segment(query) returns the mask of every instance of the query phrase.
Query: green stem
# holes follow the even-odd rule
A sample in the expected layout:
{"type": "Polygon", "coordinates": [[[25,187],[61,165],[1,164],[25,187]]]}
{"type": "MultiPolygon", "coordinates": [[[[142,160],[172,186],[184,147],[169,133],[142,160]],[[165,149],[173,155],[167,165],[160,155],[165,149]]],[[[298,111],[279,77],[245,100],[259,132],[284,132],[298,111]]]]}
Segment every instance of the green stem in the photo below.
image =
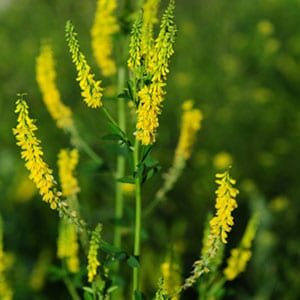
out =
{"type": "MultiPolygon", "coordinates": [[[[141,192],[141,182],[139,174],[135,174],[135,193],[136,203],[135,214],[134,245],[134,254],[138,259],[140,255],[141,226],[142,206],[141,199],[142,201],[141,192]]],[[[140,269],[138,268],[133,268],[133,300],[134,298],[134,293],[135,291],[139,291],[139,286],[140,269]]],[[[137,139],[136,139],[135,143],[134,152],[134,162],[136,170],[137,171],[139,160],[139,143],[137,139]]]]}
{"type": "MultiPolygon", "coordinates": [[[[116,185],[115,190],[116,188],[115,199],[115,220],[116,220],[114,236],[114,246],[121,249],[122,239],[122,229],[121,222],[123,217],[124,205],[124,195],[122,189],[122,183],[116,181],[116,185]]],[[[126,131],[125,99],[118,98],[117,102],[118,116],[118,125],[120,129],[124,132],[126,131]]],[[[117,158],[116,180],[125,176],[125,157],[119,154],[117,158]]],[[[123,91],[125,84],[125,71],[124,67],[118,67],[118,93],[121,93],[123,91]]],[[[118,300],[122,299],[122,289],[120,286],[112,295],[112,300],[118,300]]],[[[117,274],[119,270],[119,262],[117,262],[115,266],[115,273],[117,274]]]]}
{"type": "Polygon", "coordinates": [[[120,128],[118,124],[111,115],[108,110],[104,107],[102,107],[102,110],[109,121],[118,128],[120,128]]]}
{"type": "MultiPolygon", "coordinates": [[[[121,248],[121,224],[119,223],[122,219],[123,215],[124,198],[122,190],[122,184],[117,181],[116,184],[115,207],[115,218],[118,223],[116,224],[115,229],[114,242],[114,246],[121,248]]],[[[125,100],[118,98],[118,124],[121,130],[124,131],[126,130],[125,107],[125,100]]],[[[125,158],[120,153],[117,158],[116,179],[124,177],[125,173],[125,158]]],[[[118,90],[119,94],[123,89],[125,84],[125,71],[123,67],[118,68],[118,90]]]]}
{"type": "Polygon", "coordinates": [[[69,278],[70,277],[65,277],[64,280],[64,282],[72,299],[73,300],[80,300],[80,297],[77,292],[75,287],[74,286],[72,282],[69,278]]]}
{"type": "Polygon", "coordinates": [[[71,143],[77,148],[83,151],[92,159],[98,164],[101,165],[103,162],[102,158],[95,153],[90,147],[80,136],[76,128],[74,127],[73,127],[69,129],[69,132],[71,136],[71,143]]]}

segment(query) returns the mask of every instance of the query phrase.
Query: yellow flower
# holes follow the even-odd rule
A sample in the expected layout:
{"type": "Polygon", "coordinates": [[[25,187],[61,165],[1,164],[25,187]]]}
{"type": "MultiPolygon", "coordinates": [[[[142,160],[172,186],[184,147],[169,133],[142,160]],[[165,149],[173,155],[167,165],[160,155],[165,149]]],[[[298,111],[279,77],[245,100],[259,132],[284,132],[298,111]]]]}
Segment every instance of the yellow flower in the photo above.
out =
{"type": "Polygon", "coordinates": [[[77,194],[80,190],[76,177],[74,177],[74,171],[78,163],[79,158],[79,154],[77,149],[70,150],[64,149],[62,149],[59,153],[58,158],[59,176],[61,184],[62,190],[62,194],[66,197],[72,196],[77,194]]]}
{"type": "Polygon", "coordinates": [[[164,99],[165,92],[164,89],[166,78],[169,71],[168,67],[170,59],[174,52],[173,45],[175,40],[176,28],[174,24],[174,13],[175,5],[173,0],[171,0],[163,16],[158,37],[155,42],[149,63],[148,70],[151,76],[151,82],[148,86],[146,85],[138,92],[139,102],[137,113],[136,138],[144,145],[152,144],[155,142],[157,129],[159,125],[158,116],[161,112],[161,106],[164,99]]]}
{"type": "Polygon", "coordinates": [[[50,114],[55,121],[58,127],[67,130],[73,127],[72,113],[69,107],[68,107],[62,103],[60,94],[57,88],[55,80],[56,79],[55,64],[52,48],[49,44],[44,44],[41,48],[40,54],[36,60],[36,78],[39,86],[42,93],[44,102],[50,114]]]}
{"type": "Polygon", "coordinates": [[[201,258],[194,263],[192,274],[186,279],[182,289],[186,289],[190,287],[204,274],[208,272],[219,264],[223,252],[222,249],[222,241],[225,245],[227,242],[227,235],[233,225],[233,218],[231,214],[232,212],[237,206],[235,198],[239,191],[233,187],[235,180],[231,179],[228,171],[221,174],[216,174],[217,182],[219,186],[216,192],[217,197],[215,206],[217,210],[216,214],[209,223],[209,228],[206,230],[204,238],[201,258]]]}
{"type": "Polygon", "coordinates": [[[240,246],[231,250],[231,255],[227,262],[227,266],[224,270],[224,274],[227,280],[233,280],[242,272],[246,269],[247,264],[250,259],[252,254],[251,252],[251,248],[254,237],[255,237],[258,223],[258,219],[257,215],[253,216],[248,223],[247,227],[241,242],[240,246]]]}
{"type": "Polygon", "coordinates": [[[39,141],[35,135],[37,128],[33,120],[29,117],[28,106],[26,102],[22,97],[16,101],[16,108],[15,112],[18,114],[17,122],[18,121],[17,127],[12,129],[17,141],[17,145],[21,147],[21,156],[25,161],[25,167],[29,170],[30,174],[29,178],[34,182],[42,197],[43,201],[49,203],[52,209],[57,209],[58,204],[61,193],[56,190],[56,183],[52,174],[53,172],[43,160],[43,152],[40,140],[39,141]]]}
{"type": "Polygon", "coordinates": [[[129,57],[127,63],[130,70],[136,73],[138,72],[138,68],[141,67],[141,60],[142,56],[141,51],[141,36],[142,18],[142,14],[141,11],[133,24],[131,32],[131,34],[129,46],[129,57]]]}
{"type": "Polygon", "coordinates": [[[70,272],[75,273],[79,271],[79,260],[78,255],[79,247],[77,233],[76,228],[74,225],[63,219],[60,223],[59,228],[58,244],[57,253],[58,258],[63,259],[65,259],[67,267],[70,272]]]}
{"type": "Polygon", "coordinates": [[[213,157],[213,164],[216,169],[225,169],[231,166],[233,162],[233,159],[231,155],[229,153],[225,152],[221,152],[217,154],[213,157]]]}
{"type": "Polygon", "coordinates": [[[237,203],[235,199],[236,195],[238,194],[238,190],[232,186],[235,184],[235,180],[231,179],[228,171],[221,174],[216,174],[216,178],[217,178],[216,182],[219,186],[216,192],[217,196],[215,208],[217,209],[216,216],[214,216],[210,222],[210,232],[213,237],[220,238],[223,243],[227,243],[228,232],[230,232],[233,225],[233,220],[232,211],[237,207],[237,203]]]}
{"type": "Polygon", "coordinates": [[[137,131],[136,132],[136,137],[143,145],[147,145],[152,144],[156,141],[156,131],[159,125],[158,116],[161,111],[160,107],[163,99],[164,92],[160,84],[152,84],[149,86],[144,86],[140,92],[138,93],[140,100],[139,106],[137,112],[138,117],[136,127],[137,131]]]}
{"type": "Polygon", "coordinates": [[[98,255],[98,250],[100,246],[101,235],[102,227],[99,223],[95,229],[92,233],[91,239],[89,244],[88,259],[88,264],[87,268],[88,272],[88,282],[92,282],[97,274],[97,269],[100,265],[100,263],[97,257],[98,255]]]}
{"type": "Polygon", "coordinates": [[[147,67],[152,54],[153,44],[154,43],[153,36],[153,30],[154,26],[158,21],[157,17],[158,7],[160,0],[146,0],[143,6],[143,21],[141,29],[141,42],[140,40],[141,53],[145,61],[145,63],[146,67],[147,67]]]}
{"type": "Polygon", "coordinates": [[[116,18],[114,15],[115,10],[117,6],[116,0],[98,0],[95,18],[93,26],[91,30],[92,40],[92,46],[95,58],[104,76],[110,76],[116,74],[116,66],[115,62],[112,58],[112,52],[113,46],[112,35],[119,31],[119,26],[116,18]]]}
{"type": "Polygon", "coordinates": [[[196,134],[199,130],[201,126],[202,114],[200,110],[193,108],[193,102],[190,100],[184,102],[182,107],[183,109],[183,113],[182,117],[181,126],[180,136],[175,155],[176,159],[180,159],[181,156],[186,160],[190,158],[191,154],[192,147],[195,141],[196,134]]]}
{"type": "Polygon", "coordinates": [[[91,72],[91,68],[88,64],[84,55],[80,50],[79,43],[77,39],[77,34],[74,30],[72,23],[68,21],[65,28],[66,33],[66,37],[71,55],[72,55],[72,60],[76,67],[77,73],[77,80],[79,83],[81,90],[81,94],[88,107],[95,108],[101,107],[102,105],[101,99],[103,90],[100,85],[102,81],[97,81],[94,79],[95,75],[91,72]]]}

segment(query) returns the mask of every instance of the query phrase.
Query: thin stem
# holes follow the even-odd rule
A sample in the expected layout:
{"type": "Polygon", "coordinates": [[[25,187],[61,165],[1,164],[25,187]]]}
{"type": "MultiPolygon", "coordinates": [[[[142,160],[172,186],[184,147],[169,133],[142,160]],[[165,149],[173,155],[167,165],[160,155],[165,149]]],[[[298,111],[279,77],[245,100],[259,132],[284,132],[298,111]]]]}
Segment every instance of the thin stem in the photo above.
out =
{"type": "MultiPolygon", "coordinates": [[[[121,183],[117,181],[116,183],[115,206],[115,218],[117,222],[115,229],[114,242],[114,246],[121,248],[121,226],[120,222],[123,216],[124,196],[122,191],[122,187],[121,183]]],[[[121,130],[124,131],[126,130],[125,109],[125,100],[118,98],[118,124],[121,130]]],[[[124,177],[125,173],[125,158],[120,153],[117,158],[116,179],[124,177]]],[[[125,71],[123,67],[118,68],[118,90],[119,94],[123,89],[125,84],[125,71]]],[[[116,269],[118,270],[118,265],[116,269]]]]}
{"type": "Polygon", "coordinates": [[[73,127],[68,130],[71,136],[71,142],[74,146],[83,151],[92,159],[98,164],[101,165],[103,162],[102,158],[94,152],[94,151],[80,136],[77,130],[77,128],[73,127]]]}
{"type": "Polygon", "coordinates": [[[79,300],[81,299],[77,292],[75,287],[72,282],[69,278],[70,277],[65,277],[64,280],[64,282],[72,299],[73,300],[79,300]]]}
{"type": "MultiPolygon", "coordinates": [[[[136,203],[135,214],[135,227],[134,234],[135,232],[134,239],[134,255],[137,257],[141,256],[140,255],[140,250],[141,228],[142,205],[141,200],[142,200],[141,193],[141,182],[140,177],[137,173],[135,176],[135,187],[136,185],[135,192],[136,203]]],[[[140,269],[138,268],[133,268],[133,300],[134,298],[134,293],[135,291],[139,291],[139,283],[140,269]]],[[[134,152],[134,162],[136,170],[137,172],[137,169],[139,161],[139,143],[137,139],[136,139],[135,143],[134,152]]]]}
{"type": "Polygon", "coordinates": [[[109,121],[114,125],[119,128],[120,128],[118,124],[111,115],[108,110],[104,107],[102,107],[102,110],[109,121]]]}

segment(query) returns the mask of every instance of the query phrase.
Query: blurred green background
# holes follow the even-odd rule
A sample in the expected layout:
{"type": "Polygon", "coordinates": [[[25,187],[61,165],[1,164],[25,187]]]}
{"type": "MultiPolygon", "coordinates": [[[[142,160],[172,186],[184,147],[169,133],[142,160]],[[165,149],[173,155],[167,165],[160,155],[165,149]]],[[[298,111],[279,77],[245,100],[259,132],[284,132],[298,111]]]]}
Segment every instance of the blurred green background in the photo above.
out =
{"type": "MultiPolygon", "coordinates": [[[[300,0],[294,0],[177,0],[176,21],[178,25],[178,34],[168,82],[168,92],[161,119],[158,141],[153,155],[161,161],[162,171],[145,186],[144,205],[148,204],[162,181],[162,175],[170,166],[179,131],[181,102],[186,99],[193,99],[205,116],[193,154],[183,175],[165,203],[144,224],[143,261],[145,286],[150,290],[155,286],[160,264],[171,245],[180,245],[183,277],[188,275],[193,261],[199,256],[203,229],[207,213],[213,211],[215,186],[214,175],[224,163],[233,163],[232,172],[240,192],[238,199],[239,207],[234,214],[235,222],[226,253],[237,244],[253,211],[261,212],[261,222],[253,251],[253,257],[246,271],[236,281],[226,284],[226,299],[300,299],[300,250],[299,229],[300,223],[299,184],[300,164],[299,152],[300,144],[300,0]]],[[[0,140],[0,209],[4,224],[4,246],[6,251],[12,254],[13,266],[8,277],[14,290],[14,299],[68,299],[64,285],[47,275],[44,284],[32,283],[38,260],[53,264],[60,264],[55,257],[58,216],[42,202],[29,181],[12,133],[16,120],[14,109],[17,92],[27,92],[32,116],[36,117],[46,159],[56,172],[56,159],[59,149],[69,145],[69,138],[56,127],[44,105],[35,78],[35,59],[38,54],[41,40],[45,38],[52,40],[57,62],[57,82],[64,102],[71,106],[81,134],[105,160],[107,165],[104,170],[92,169],[90,159],[82,154],[78,174],[81,190],[80,198],[83,214],[93,225],[98,221],[104,222],[104,234],[108,240],[112,238],[114,200],[112,176],[110,170],[114,170],[114,157],[101,138],[107,131],[100,112],[87,109],[80,98],[80,92],[75,81],[75,73],[64,38],[64,24],[69,18],[75,24],[82,48],[98,77],[101,77],[92,55],[90,43],[90,30],[93,20],[96,1],[52,0],[0,0],[0,140]]],[[[133,213],[133,202],[130,196],[126,200],[126,216],[129,226],[133,213]]],[[[182,299],[196,299],[195,291],[188,291],[182,299]]],[[[127,239],[126,250],[131,251],[131,235],[127,239]]],[[[104,85],[112,85],[110,81],[104,79],[104,85]]],[[[113,99],[109,105],[114,109],[113,99]]],[[[167,1],[162,1],[163,8],[167,1]]]]}

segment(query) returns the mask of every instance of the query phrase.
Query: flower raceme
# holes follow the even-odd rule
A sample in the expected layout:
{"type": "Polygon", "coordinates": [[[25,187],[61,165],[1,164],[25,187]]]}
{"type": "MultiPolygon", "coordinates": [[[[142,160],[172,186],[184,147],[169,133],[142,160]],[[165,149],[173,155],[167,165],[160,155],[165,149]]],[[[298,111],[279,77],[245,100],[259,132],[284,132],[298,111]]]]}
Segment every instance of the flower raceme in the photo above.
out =
{"type": "Polygon", "coordinates": [[[73,174],[76,167],[78,163],[79,158],[79,154],[77,149],[67,150],[69,149],[62,149],[59,153],[58,158],[59,176],[61,184],[63,196],[68,197],[76,195],[80,190],[77,179],[73,174]]]}
{"type": "Polygon", "coordinates": [[[142,17],[143,16],[141,11],[133,24],[131,32],[131,35],[129,47],[129,57],[127,62],[128,66],[129,69],[137,75],[138,71],[138,70],[141,66],[142,55],[141,52],[141,30],[143,22],[142,17]]]}
{"type": "Polygon", "coordinates": [[[200,130],[201,126],[201,121],[203,117],[201,111],[198,109],[193,108],[193,102],[190,100],[184,102],[182,106],[183,112],[181,124],[181,128],[179,140],[175,155],[175,159],[180,159],[181,156],[186,160],[190,158],[191,154],[192,147],[195,141],[196,133],[200,130]]]}
{"type": "Polygon", "coordinates": [[[79,43],[77,39],[77,35],[71,22],[68,21],[65,28],[66,36],[70,52],[72,56],[72,60],[76,68],[77,72],[77,80],[79,83],[81,90],[81,94],[88,107],[97,108],[102,106],[102,93],[103,89],[100,85],[102,81],[97,81],[94,79],[95,75],[91,72],[91,68],[88,64],[84,55],[80,50],[79,43]]]}
{"type": "Polygon", "coordinates": [[[42,197],[43,201],[49,203],[52,209],[57,209],[59,200],[61,193],[56,188],[56,183],[52,174],[53,172],[43,159],[43,152],[40,140],[35,135],[37,127],[29,115],[28,106],[25,100],[22,97],[16,101],[16,109],[15,111],[18,115],[17,121],[18,123],[16,127],[13,131],[17,141],[17,145],[21,147],[21,157],[26,161],[25,165],[30,173],[30,178],[36,185],[42,197]]]}
{"type": "Polygon", "coordinates": [[[235,248],[231,250],[231,254],[227,262],[227,266],[224,270],[224,274],[227,280],[233,280],[242,272],[246,269],[247,264],[250,259],[252,255],[251,250],[252,243],[257,231],[258,219],[257,215],[254,215],[249,221],[241,242],[239,247],[235,248]]]}
{"type": "MultiPolygon", "coordinates": [[[[138,70],[142,65],[151,79],[149,83],[143,86],[138,92],[139,102],[137,113],[136,138],[144,145],[155,143],[157,129],[159,125],[158,117],[161,112],[161,107],[165,94],[164,88],[167,75],[169,71],[168,67],[170,59],[174,52],[173,45],[175,40],[176,28],[174,21],[174,13],[175,5],[173,0],[171,0],[163,16],[160,28],[159,34],[155,41],[147,59],[147,65],[145,68],[145,51],[147,43],[151,40],[152,28],[155,21],[155,15],[150,15],[144,14],[142,24],[137,19],[132,32],[130,46],[130,56],[128,64],[137,78],[139,75],[138,70]]],[[[153,1],[148,1],[149,7],[158,5],[153,1]]]]}
{"type": "Polygon", "coordinates": [[[100,263],[97,257],[98,255],[98,250],[100,246],[101,233],[102,229],[102,225],[98,224],[92,234],[89,245],[88,258],[88,264],[87,268],[88,274],[88,281],[92,283],[94,279],[97,274],[97,269],[100,265],[100,263]]]}
{"type": "Polygon", "coordinates": [[[55,78],[56,80],[55,63],[52,49],[49,44],[45,44],[41,46],[40,53],[36,60],[36,79],[43,96],[43,100],[50,114],[55,121],[58,127],[66,130],[70,130],[73,126],[72,112],[70,108],[63,104],[61,97],[56,85],[55,78]]]}
{"type": "Polygon", "coordinates": [[[79,271],[79,260],[78,255],[79,247],[76,228],[75,226],[64,219],[61,219],[59,226],[59,232],[57,250],[57,257],[61,259],[65,259],[67,268],[70,272],[75,273],[79,271]]]}
{"type": "Polygon", "coordinates": [[[144,59],[146,68],[147,70],[152,55],[152,51],[154,44],[153,34],[154,26],[158,21],[157,15],[158,11],[158,7],[160,0],[146,0],[143,6],[143,20],[141,28],[141,40],[140,45],[141,49],[141,53],[144,59]]]}
{"type": "Polygon", "coordinates": [[[207,239],[205,236],[205,243],[201,258],[194,263],[192,274],[185,281],[182,289],[186,289],[190,287],[197,281],[199,277],[211,270],[218,259],[218,255],[222,255],[222,250],[221,245],[227,243],[227,236],[229,231],[230,233],[233,222],[232,212],[237,206],[235,198],[238,193],[237,189],[233,188],[235,181],[230,176],[228,171],[221,174],[216,174],[216,182],[219,186],[216,191],[217,197],[215,206],[217,210],[216,215],[209,221],[209,229],[207,239]]]}
{"type": "Polygon", "coordinates": [[[101,70],[103,75],[107,77],[116,74],[116,66],[115,62],[112,58],[113,43],[112,36],[119,31],[119,26],[116,18],[114,14],[117,4],[116,0],[98,0],[94,23],[91,30],[92,42],[92,47],[94,54],[94,56],[101,70]]]}
{"type": "Polygon", "coordinates": [[[227,171],[225,172],[216,174],[216,182],[219,186],[216,192],[217,196],[215,208],[217,209],[216,216],[211,219],[210,224],[210,232],[213,237],[219,237],[223,243],[227,243],[228,232],[230,232],[233,225],[233,220],[232,211],[237,207],[237,203],[235,198],[239,191],[232,186],[237,182],[234,179],[230,178],[229,172],[227,171]]]}

